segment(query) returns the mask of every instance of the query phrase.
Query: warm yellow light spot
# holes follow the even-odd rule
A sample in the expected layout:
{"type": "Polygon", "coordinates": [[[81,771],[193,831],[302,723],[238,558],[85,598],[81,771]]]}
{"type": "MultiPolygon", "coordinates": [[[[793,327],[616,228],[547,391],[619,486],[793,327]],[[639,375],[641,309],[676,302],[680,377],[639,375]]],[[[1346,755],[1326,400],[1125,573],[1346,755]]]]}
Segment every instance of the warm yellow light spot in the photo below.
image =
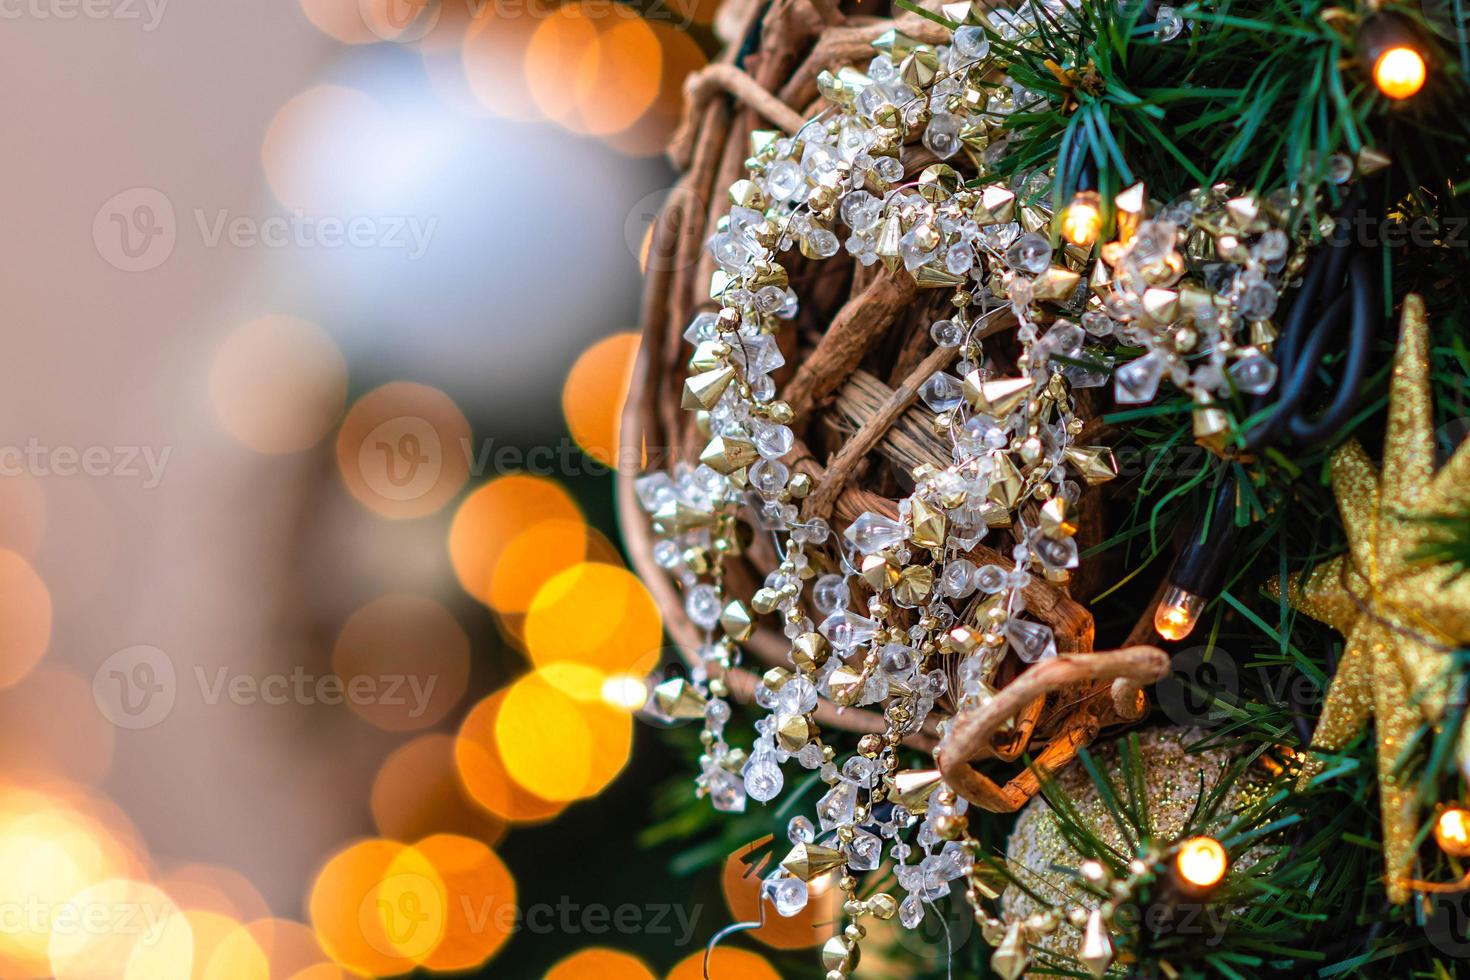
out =
{"type": "Polygon", "coordinates": [[[543,585],[557,574],[581,562],[586,557],[593,531],[581,519],[552,518],[531,524],[518,533],[507,543],[491,577],[488,590],[490,605],[499,612],[506,614],[525,613],[543,585]]]}
{"type": "Polygon", "coordinates": [[[1063,213],[1061,224],[1061,231],[1064,238],[1072,244],[1081,247],[1089,247],[1096,241],[1102,229],[1103,219],[1097,200],[1097,194],[1090,192],[1084,192],[1077,195],[1063,213]]]}
{"type": "Polygon", "coordinates": [[[504,17],[495,15],[493,5],[487,5],[491,12],[490,16],[477,16],[468,25],[461,50],[464,78],[477,103],[497,117],[528,123],[542,117],[532,93],[526,64],[529,45],[542,21],[540,17],[504,17]]]}
{"type": "Polygon", "coordinates": [[[546,800],[569,801],[596,795],[623,769],[631,749],[632,722],[630,713],[605,703],[600,694],[606,676],[584,664],[556,664],[521,678],[509,688],[495,725],[495,738],[509,775],[524,788],[546,800]]]}
{"type": "Polygon", "coordinates": [[[235,923],[221,935],[210,950],[203,951],[205,955],[196,957],[194,976],[198,980],[271,980],[271,966],[264,950],[247,926],[235,923]]]}
{"type": "Polygon", "coordinates": [[[1192,632],[1204,603],[1202,598],[1177,587],[1171,586],[1162,599],[1155,611],[1154,624],[1156,630],[1163,639],[1174,641],[1184,639],[1192,632]]]}
{"type": "MultiPolygon", "coordinates": [[[[604,141],[621,152],[637,157],[662,153],[679,121],[684,101],[684,83],[687,77],[707,64],[708,58],[690,32],[671,23],[653,20],[646,22],[658,40],[661,58],[658,92],[645,112],[629,127],[603,136],[604,141]]],[[[699,6],[714,7],[712,0],[695,0],[699,6]]],[[[655,257],[655,262],[669,263],[669,257],[655,257]]],[[[661,264],[654,267],[668,269],[669,264],[661,264]]]]}
{"type": "Polygon", "coordinates": [[[342,414],[346,389],[346,364],[334,341],[317,325],[293,316],[273,315],[248,322],[232,332],[216,352],[209,373],[209,393],[216,416],[224,429],[241,443],[257,452],[271,454],[294,453],[311,447],[322,439],[342,414]]]}
{"type": "MultiPolygon", "coordinates": [[[[461,587],[474,598],[493,607],[493,588],[498,570],[512,542],[523,533],[531,533],[533,541],[537,532],[527,532],[532,527],[546,521],[581,522],[583,517],[577,505],[560,485],[550,480],[521,473],[498,478],[475,490],[460,504],[450,528],[448,543],[451,562],[461,587]]],[[[566,539],[558,535],[560,545],[567,545],[566,539]]],[[[583,557],[572,549],[578,561],[583,557]]],[[[503,594],[511,594],[507,585],[503,594]]]]}
{"type": "Polygon", "coordinates": [[[1437,843],[1446,854],[1457,857],[1470,856],[1470,812],[1459,806],[1451,806],[1441,812],[1436,822],[1434,831],[1437,843]]]}
{"type": "Polygon", "coordinates": [[[663,61],[659,37],[644,19],[638,16],[618,15],[605,18],[606,23],[590,50],[582,58],[577,72],[579,117],[575,124],[577,131],[597,135],[608,135],[624,131],[636,122],[654,103],[659,93],[663,61]]]}
{"type": "Polygon", "coordinates": [[[423,966],[434,971],[460,971],[478,968],[499,951],[516,927],[516,884],[509,870],[497,855],[483,842],[454,834],[437,834],[419,841],[412,849],[433,867],[445,890],[446,908],[442,938],[430,954],[421,960],[423,966]]]}
{"type": "Polygon", "coordinates": [[[705,950],[699,950],[679,962],[668,975],[667,980],[703,980],[707,977],[711,980],[780,980],[780,976],[770,964],[758,954],[741,949],[726,946],[716,948],[709,958],[709,971],[705,973],[705,950]]]}
{"type": "Polygon", "coordinates": [[[662,625],[657,606],[641,581],[626,569],[590,561],[577,565],[554,576],[535,596],[526,618],[524,634],[530,658],[538,666],[561,662],[573,662],[591,666],[605,674],[633,672],[661,647],[662,625]]]}
{"type": "Polygon", "coordinates": [[[1423,86],[1426,79],[1426,64],[1422,55],[1412,48],[1404,46],[1394,46],[1379,56],[1373,67],[1373,75],[1375,83],[1381,92],[1391,99],[1401,100],[1414,96],[1423,86]]]}
{"type": "Polygon", "coordinates": [[[266,916],[249,923],[246,929],[265,955],[269,963],[271,980],[288,980],[303,971],[328,963],[328,959],[310,928],[296,921],[266,916]]]}
{"type": "Polygon", "coordinates": [[[419,966],[426,963],[444,939],[450,903],[448,888],[429,858],[416,847],[407,847],[399,850],[382,873],[379,880],[358,906],[358,920],[365,936],[382,951],[400,954],[419,966]]]}
{"type": "MultiPolygon", "coordinates": [[[[776,914],[767,899],[764,914],[765,925],[745,934],[775,949],[794,949],[810,947],[823,943],[838,931],[840,891],[833,886],[833,875],[819,876],[810,883],[808,905],[794,916],[784,917],[776,914]]],[[[722,873],[723,893],[733,921],[759,921],[762,917],[760,892],[763,880],[775,865],[758,865],[754,871],[745,859],[761,842],[757,841],[738,849],[727,858],[722,873]]],[[[778,861],[785,852],[780,850],[773,858],[778,861]]]]}
{"type": "Polygon", "coordinates": [[[461,782],[455,763],[455,737],[449,734],[433,733],[420,736],[394,750],[383,762],[374,781],[370,801],[371,811],[378,831],[382,836],[407,842],[440,832],[451,832],[479,838],[493,844],[502,837],[506,829],[503,819],[473,805],[461,782]]]}
{"type": "Polygon", "coordinates": [[[640,959],[628,953],[604,948],[593,947],[578,951],[564,958],[545,974],[544,980],[654,980],[654,975],[640,959]]]}
{"type": "Polygon", "coordinates": [[[608,677],[602,684],[600,693],[603,700],[610,704],[628,711],[636,711],[642,708],[647,701],[648,695],[648,686],[643,678],[629,674],[619,674],[608,677]]]}
{"type": "Polygon", "coordinates": [[[357,400],[348,412],[338,432],[336,447],[337,465],[348,491],[362,504],[380,516],[396,520],[418,518],[441,510],[460,490],[468,479],[473,452],[470,426],[450,396],[431,386],[397,380],[374,389],[357,400]]]}
{"type": "Polygon", "coordinates": [[[191,927],[171,897],[153,885],[124,878],[112,878],[80,892],[67,901],[64,912],[55,917],[49,945],[50,973],[58,980],[190,980],[194,958],[194,941],[191,927]]]}
{"type": "Polygon", "coordinates": [[[455,764],[464,788],[475,803],[502,819],[518,823],[541,822],[557,815],[565,804],[543,799],[519,785],[510,775],[496,739],[496,722],[508,691],[502,690],[483,700],[470,711],[462,723],[455,744],[455,764]]]}
{"type": "Polygon", "coordinates": [[[386,872],[409,847],[401,842],[372,839],[354,843],[330,858],[317,875],[309,897],[309,917],[322,949],[335,961],[355,972],[373,975],[392,975],[407,972],[417,964],[404,951],[419,929],[430,930],[436,928],[430,917],[438,910],[438,928],[442,928],[442,909],[435,906],[412,908],[415,899],[404,899],[407,889],[383,885],[386,872]]]}
{"type": "Polygon", "coordinates": [[[620,421],[639,346],[639,335],[635,333],[619,333],[598,341],[580,355],[568,374],[562,393],[562,406],[571,435],[587,454],[608,466],[639,466],[639,459],[623,459],[619,441],[620,421]]]}
{"type": "Polygon", "coordinates": [[[335,675],[342,680],[345,703],[356,713],[379,728],[389,731],[410,731],[425,728],[439,721],[460,701],[469,678],[469,640],[454,616],[433,598],[393,592],[367,603],[346,620],[334,646],[332,662],[335,675]]]}
{"type": "Polygon", "coordinates": [[[1192,838],[1181,844],[1176,855],[1176,866],[1183,880],[1193,887],[1204,889],[1213,887],[1223,878],[1228,867],[1228,858],[1225,850],[1218,840],[1208,837],[1201,836],[1192,838]]]}

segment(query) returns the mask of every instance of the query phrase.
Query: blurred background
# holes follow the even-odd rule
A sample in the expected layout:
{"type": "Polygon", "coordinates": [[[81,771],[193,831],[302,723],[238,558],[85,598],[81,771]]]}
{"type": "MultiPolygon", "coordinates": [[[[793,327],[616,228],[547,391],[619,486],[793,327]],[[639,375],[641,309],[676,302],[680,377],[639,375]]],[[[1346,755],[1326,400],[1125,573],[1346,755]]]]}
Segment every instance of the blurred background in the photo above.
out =
{"type": "MultiPolygon", "coordinates": [[[[718,48],[713,0],[545,3],[528,0],[207,0],[0,0],[4,129],[4,385],[0,392],[0,977],[281,979],[438,972],[518,977],[695,977],[709,936],[755,909],[756,885],[725,839],[690,852],[693,829],[656,800],[666,783],[692,793],[693,733],[662,733],[634,718],[663,643],[658,611],[624,563],[612,515],[617,416],[635,349],[641,251],[672,174],[660,153],[679,117],[681,82],[718,48]]],[[[773,925],[721,952],[716,975],[778,976],[777,957],[830,935],[830,907],[773,925]]]]}

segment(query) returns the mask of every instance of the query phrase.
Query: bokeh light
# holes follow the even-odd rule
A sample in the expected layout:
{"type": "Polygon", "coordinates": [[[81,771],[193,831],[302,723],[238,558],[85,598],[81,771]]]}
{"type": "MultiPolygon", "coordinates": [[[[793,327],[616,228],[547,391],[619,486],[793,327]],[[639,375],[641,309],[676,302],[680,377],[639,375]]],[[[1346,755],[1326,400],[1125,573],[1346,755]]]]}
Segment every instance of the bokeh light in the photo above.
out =
{"type": "MultiPolygon", "coordinates": [[[[780,976],[770,964],[757,953],[728,946],[722,946],[715,949],[709,959],[708,980],[781,980],[780,976]]],[[[701,949],[680,961],[668,975],[667,980],[705,980],[705,952],[701,949]]]]}
{"type": "Polygon", "coordinates": [[[224,429],[241,443],[258,452],[272,454],[298,452],[319,443],[343,412],[346,388],[346,364],[334,341],[319,326],[298,317],[272,314],[246,323],[233,331],[215,353],[209,376],[209,391],[215,414],[224,429]]]}
{"type": "Polygon", "coordinates": [[[598,947],[591,947],[571,954],[563,959],[545,974],[544,980],[655,980],[654,975],[641,959],[629,953],[598,947]]]}
{"type": "MultiPolygon", "coordinates": [[[[302,923],[282,918],[266,917],[250,922],[246,927],[250,935],[265,955],[270,967],[270,980],[290,980],[305,970],[330,963],[318,942],[315,933],[302,923]]],[[[330,966],[332,973],[340,976],[340,971],[334,966],[330,966]]]]}
{"type": "Polygon", "coordinates": [[[536,823],[552,818],[562,810],[564,803],[543,799],[519,785],[511,776],[502,757],[496,737],[497,719],[508,692],[499,691],[477,704],[466,716],[461,725],[455,745],[456,766],[466,790],[474,801],[494,815],[513,823],[536,823]]]}
{"type": "Polygon", "coordinates": [[[576,130],[594,135],[605,136],[626,130],[650,108],[659,94],[663,61],[659,37],[643,18],[629,15],[633,8],[619,4],[606,9],[628,13],[609,16],[593,47],[581,60],[578,73],[580,119],[576,130]]]}
{"type": "Polygon", "coordinates": [[[355,165],[359,169],[383,151],[384,120],[380,106],[362,90],[339,85],[318,85],[304,91],[284,104],[272,119],[263,138],[261,154],[265,177],[280,204],[318,214],[352,213],[349,200],[345,198],[342,167],[355,165]]]}
{"type": "Polygon", "coordinates": [[[387,731],[409,731],[425,728],[441,720],[462,698],[469,676],[469,641],[459,623],[440,603],[428,597],[396,593],[376,598],[353,613],[343,625],[333,650],[333,672],[342,679],[349,708],[372,724],[387,731]]]}
{"type": "Polygon", "coordinates": [[[47,501],[39,480],[30,473],[22,471],[0,478],[0,548],[9,549],[30,560],[34,560],[46,531],[48,511],[47,501]]]}
{"type": "MultiPolygon", "coordinates": [[[[840,904],[832,876],[828,874],[815,878],[809,885],[809,900],[804,909],[790,918],[777,915],[767,901],[763,926],[741,934],[778,949],[805,948],[823,943],[836,932],[840,904]]],[[[753,871],[744,859],[763,842],[758,840],[737,850],[726,859],[722,874],[722,889],[733,921],[758,921],[762,918],[760,894],[763,876],[775,865],[753,871]]]]}
{"type": "Polygon", "coordinates": [[[52,626],[52,605],[49,592],[44,582],[28,562],[16,552],[0,549],[0,688],[10,687],[25,677],[41,658],[49,645],[52,626]]]}
{"type": "Polygon", "coordinates": [[[401,842],[371,839],[354,843],[333,855],[318,873],[309,896],[310,922],[324,951],[338,963],[362,974],[391,975],[406,972],[416,965],[413,953],[426,953],[425,942],[437,942],[443,927],[442,883],[424,859],[407,854],[411,847],[401,842]],[[395,869],[389,881],[389,868],[395,869]]]}
{"type": "Polygon", "coordinates": [[[186,863],[171,869],[159,880],[159,884],[182,909],[210,912],[241,923],[269,916],[269,908],[264,898],[252,883],[239,871],[229,867],[203,863],[186,863]]]}
{"type": "Polygon", "coordinates": [[[583,451],[607,466],[627,465],[636,466],[639,460],[621,460],[619,438],[620,421],[639,345],[639,335],[635,333],[618,333],[600,340],[580,355],[568,374],[562,393],[562,407],[571,434],[583,451]]]}
{"type": "Polygon", "coordinates": [[[595,667],[605,675],[629,672],[661,647],[662,623],[658,609],[643,583],[627,569],[601,563],[580,563],[555,575],[537,592],[525,621],[525,641],[532,660],[537,666],[567,661],[595,667]]]}
{"type": "Polygon", "coordinates": [[[49,944],[53,933],[81,928],[76,909],[66,903],[107,879],[130,877],[136,869],[134,857],[96,820],[58,795],[12,786],[0,787],[0,907],[17,913],[0,933],[0,976],[43,976],[51,972],[49,944]]]}
{"type": "MultiPolygon", "coordinates": [[[[467,593],[484,604],[494,606],[492,589],[497,571],[510,544],[523,534],[533,534],[531,541],[519,544],[516,549],[517,556],[526,556],[538,532],[534,530],[545,522],[583,522],[581,511],[565,490],[553,481],[529,475],[515,474],[495,479],[472,492],[459,506],[450,528],[448,543],[451,562],[460,585],[467,593]]],[[[566,546],[564,523],[558,523],[545,528],[555,543],[566,546]]],[[[565,560],[564,555],[546,558],[553,569],[565,560]]],[[[512,592],[506,586],[507,594],[514,598],[520,594],[519,589],[512,592]]],[[[524,570],[516,567],[517,574],[525,574],[524,570]]],[[[579,562],[583,556],[574,552],[579,562]]]]}
{"type": "Polygon", "coordinates": [[[446,909],[442,939],[422,960],[423,966],[436,971],[457,971],[473,969],[495,955],[508,939],[516,925],[516,885],[511,873],[497,855],[483,842],[454,834],[437,834],[419,841],[412,850],[432,866],[445,888],[446,909]]]}
{"type": "Polygon", "coordinates": [[[194,974],[195,945],[192,927],[171,896],[151,884],[125,878],[110,878],[74,894],[55,918],[61,921],[75,920],[79,927],[59,926],[52,929],[48,942],[49,971],[56,980],[190,980],[194,974]]]}
{"type": "MultiPolygon", "coordinates": [[[[657,93],[643,115],[625,129],[604,135],[603,139],[612,147],[628,155],[645,156],[663,153],[682,116],[684,104],[684,82],[688,75],[704,67],[708,61],[707,56],[690,34],[674,25],[660,21],[649,21],[648,26],[656,36],[662,60],[657,93]]],[[[715,5],[708,0],[697,0],[696,16],[715,5]]]]}
{"type": "Polygon", "coordinates": [[[208,911],[185,909],[183,914],[190,926],[194,947],[194,965],[190,980],[270,980],[270,966],[264,950],[245,926],[231,917],[208,911]]]}
{"type": "Polygon", "coordinates": [[[516,122],[531,122],[542,117],[531,92],[525,69],[526,52],[540,21],[530,16],[506,17],[490,16],[475,18],[466,31],[462,49],[463,69],[468,86],[476,99],[495,116],[516,122]]]}
{"type": "Polygon", "coordinates": [[[360,0],[299,0],[303,13],[313,26],[335,41],[348,44],[364,44],[376,42],[380,39],[370,31],[362,12],[360,0]]]}
{"type": "Polygon", "coordinates": [[[575,128],[581,119],[580,113],[583,96],[583,64],[594,59],[600,31],[598,21],[581,3],[574,2],[561,6],[539,22],[531,37],[525,54],[524,69],[530,93],[538,109],[548,119],[569,128],[575,128]]]}
{"type": "Polygon", "coordinates": [[[495,724],[495,738],[509,775],[521,786],[545,800],[570,801],[599,794],[624,767],[631,749],[632,724],[630,712],[603,701],[602,688],[607,676],[589,666],[558,663],[519,678],[508,690],[495,724]]]}
{"type": "Polygon", "coordinates": [[[391,519],[418,518],[438,511],[460,491],[469,476],[471,429],[462,412],[449,396],[430,386],[398,380],[378,387],[360,397],[348,412],[339,430],[336,445],[337,467],[351,495],[376,514],[391,519]]]}
{"type": "Polygon", "coordinates": [[[472,803],[455,764],[455,737],[447,734],[433,733],[420,736],[395,749],[384,761],[375,778],[371,794],[371,811],[380,836],[408,842],[442,832],[462,834],[493,843],[502,837],[506,826],[503,819],[472,803]]]}
{"type": "Polygon", "coordinates": [[[40,666],[12,687],[0,690],[0,773],[44,773],[95,786],[107,773],[114,755],[114,728],[94,704],[91,683],[75,672],[40,666]]]}

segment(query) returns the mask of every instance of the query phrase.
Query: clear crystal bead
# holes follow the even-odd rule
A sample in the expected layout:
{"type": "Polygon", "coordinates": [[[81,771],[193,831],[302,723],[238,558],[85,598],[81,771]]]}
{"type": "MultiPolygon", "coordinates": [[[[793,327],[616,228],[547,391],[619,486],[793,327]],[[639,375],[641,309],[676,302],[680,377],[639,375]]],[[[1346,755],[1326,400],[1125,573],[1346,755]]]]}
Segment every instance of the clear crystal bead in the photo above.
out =
{"type": "Polygon", "coordinates": [[[1050,264],[1053,250],[1045,236],[1033,232],[1022,235],[1006,250],[1005,259],[1010,268],[1032,274],[1039,274],[1046,271],[1050,264]]]}
{"type": "Polygon", "coordinates": [[[935,322],[930,329],[931,337],[937,346],[946,348],[959,346],[964,341],[965,329],[963,323],[950,319],[942,319],[935,322]]]}
{"type": "Polygon", "coordinates": [[[906,928],[911,930],[917,928],[924,918],[924,907],[917,894],[911,892],[899,905],[899,918],[902,925],[906,928]]]}
{"type": "Polygon", "coordinates": [[[847,854],[849,867],[858,871],[867,871],[876,869],[881,861],[882,851],[882,840],[868,831],[857,830],[854,835],[853,840],[846,845],[845,850],[847,854]]]}
{"type": "Polygon", "coordinates": [[[1157,351],[1152,351],[1117,369],[1114,374],[1115,386],[1115,399],[1121,403],[1145,403],[1154,398],[1165,367],[1165,356],[1157,351]]]}
{"type": "Polygon", "coordinates": [[[1244,392],[1257,395],[1266,393],[1274,386],[1278,372],[1277,366],[1270,358],[1259,352],[1255,352],[1243,357],[1230,368],[1229,373],[1239,389],[1244,392]]]}
{"type": "Polygon", "coordinates": [[[721,609],[720,597],[713,585],[701,584],[690,590],[685,598],[685,610],[691,621],[703,629],[712,629],[718,622],[721,609]]]}
{"type": "Polygon", "coordinates": [[[784,776],[779,766],[770,755],[764,754],[751,760],[744,769],[744,788],[749,797],[761,802],[767,802],[779,795],[784,784],[784,776]]]}
{"type": "Polygon", "coordinates": [[[795,816],[788,822],[787,829],[788,840],[794,845],[800,843],[812,843],[815,839],[815,829],[808,817],[799,814],[795,816]]]}
{"type": "Polygon", "coordinates": [[[716,768],[709,772],[706,785],[713,808],[723,812],[744,812],[747,799],[743,781],[728,771],[716,768]]]}
{"type": "Polygon", "coordinates": [[[937,413],[949,411],[959,406],[963,399],[963,385],[958,379],[943,371],[933,374],[924,382],[919,391],[920,397],[929,409],[937,413]]]}
{"type": "Polygon", "coordinates": [[[899,546],[904,541],[906,534],[904,527],[896,521],[874,512],[864,512],[844,531],[844,537],[850,542],[863,554],[874,554],[883,550],[899,546]]]}
{"type": "Polygon", "coordinates": [[[976,569],[974,579],[976,587],[981,591],[990,594],[998,592],[1005,587],[1008,577],[1005,569],[995,564],[986,564],[976,569]]]}
{"type": "Polygon", "coordinates": [[[843,609],[833,613],[824,620],[818,630],[835,647],[840,651],[849,651],[870,641],[877,633],[880,623],[850,610],[843,609]]]}
{"type": "Polygon", "coordinates": [[[946,159],[954,155],[961,147],[960,135],[961,121],[958,116],[947,112],[937,112],[931,118],[922,138],[923,144],[940,159],[946,159]]]}
{"type": "Polygon", "coordinates": [[[974,580],[975,566],[968,559],[954,558],[947,562],[940,578],[940,592],[946,596],[953,598],[964,598],[973,592],[975,588],[974,580]]]}
{"type": "Polygon", "coordinates": [[[977,60],[985,58],[990,53],[990,40],[981,26],[969,25],[956,29],[954,33],[954,49],[968,60],[977,60]]]}
{"type": "Polygon", "coordinates": [[[1160,5],[1157,9],[1155,16],[1154,33],[1157,39],[1164,42],[1170,41],[1179,36],[1184,26],[1184,21],[1175,8],[1168,5],[1160,5]]]}
{"type": "Polygon", "coordinates": [[[1023,662],[1032,663],[1057,655],[1055,640],[1052,630],[1045,625],[1021,619],[1011,619],[1006,626],[1006,635],[1012,647],[1023,662]]]}
{"type": "Polygon", "coordinates": [[[843,576],[836,574],[825,574],[817,578],[813,586],[813,601],[818,611],[829,614],[838,610],[846,608],[850,600],[850,591],[843,576]]]}
{"type": "Polygon", "coordinates": [[[852,783],[840,780],[817,802],[816,810],[820,827],[824,831],[833,831],[839,826],[853,824],[858,792],[858,787],[852,783]]]}
{"type": "Polygon", "coordinates": [[[805,882],[781,871],[766,880],[765,888],[778,914],[784,917],[790,917],[798,914],[807,906],[809,890],[805,882]]]}
{"type": "Polygon", "coordinates": [[[815,710],[818,698],[817,688],[804,677],[796,676],[786,681],[777,692],[777,709],[786,714],[803,715],[815,710]]]}

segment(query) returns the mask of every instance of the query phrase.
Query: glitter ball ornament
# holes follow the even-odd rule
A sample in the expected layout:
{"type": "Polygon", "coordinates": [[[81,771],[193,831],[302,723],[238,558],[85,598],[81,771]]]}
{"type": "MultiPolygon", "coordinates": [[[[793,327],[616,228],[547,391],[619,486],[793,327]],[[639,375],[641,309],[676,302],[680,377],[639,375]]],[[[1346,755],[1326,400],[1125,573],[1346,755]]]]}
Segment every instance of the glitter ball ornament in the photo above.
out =
{"type": "MultiPolygon", "coordinates": [[[[1009,923],[1053,915],[1057,909],[1069,910],[1052,933],[1029,930],[1033,948],[1087,963],[1082,953],[1115,945],[1104,916],[1093,917],[1101,902],[1096,887],[1104,874],[1092,855],[1082,853],[1064,836],[1058,815],[1043,798],[1037,797],[1020,813],[1006,846],[1006,863],[1030,890],[1011,885],[1001,894],[1001,919],[1009,923]]],[[[1141,730],[1137,736],[1151,841],[1164,848],[1183,838],[1203,837],[1208,841],[1221,832],[1228,817],[1249,801],[1252,785],[1248,778],[1238,780],[1226,790],[1214,820],[1190,822],[1201,797],[1215,790],[1235,756],[1227,749],[1190,750],[1207,734],[1199,729],[1168,727],[1141,730]]],[[[1075,808],[1082,824],[1116,854],[1131,855],[1133,844],[1125,839],[1097,785],[1082,767],[1072,767],[1055,777],[1058,788],[1075,808]]],[[[1121,783],[1123,767],[1118,740],[1093,748],[1095,767],[1121,783]]],[[[1230,857],[1230,868],[1244,871],[1260,859],[1257,851],[1230,857]]]]}

